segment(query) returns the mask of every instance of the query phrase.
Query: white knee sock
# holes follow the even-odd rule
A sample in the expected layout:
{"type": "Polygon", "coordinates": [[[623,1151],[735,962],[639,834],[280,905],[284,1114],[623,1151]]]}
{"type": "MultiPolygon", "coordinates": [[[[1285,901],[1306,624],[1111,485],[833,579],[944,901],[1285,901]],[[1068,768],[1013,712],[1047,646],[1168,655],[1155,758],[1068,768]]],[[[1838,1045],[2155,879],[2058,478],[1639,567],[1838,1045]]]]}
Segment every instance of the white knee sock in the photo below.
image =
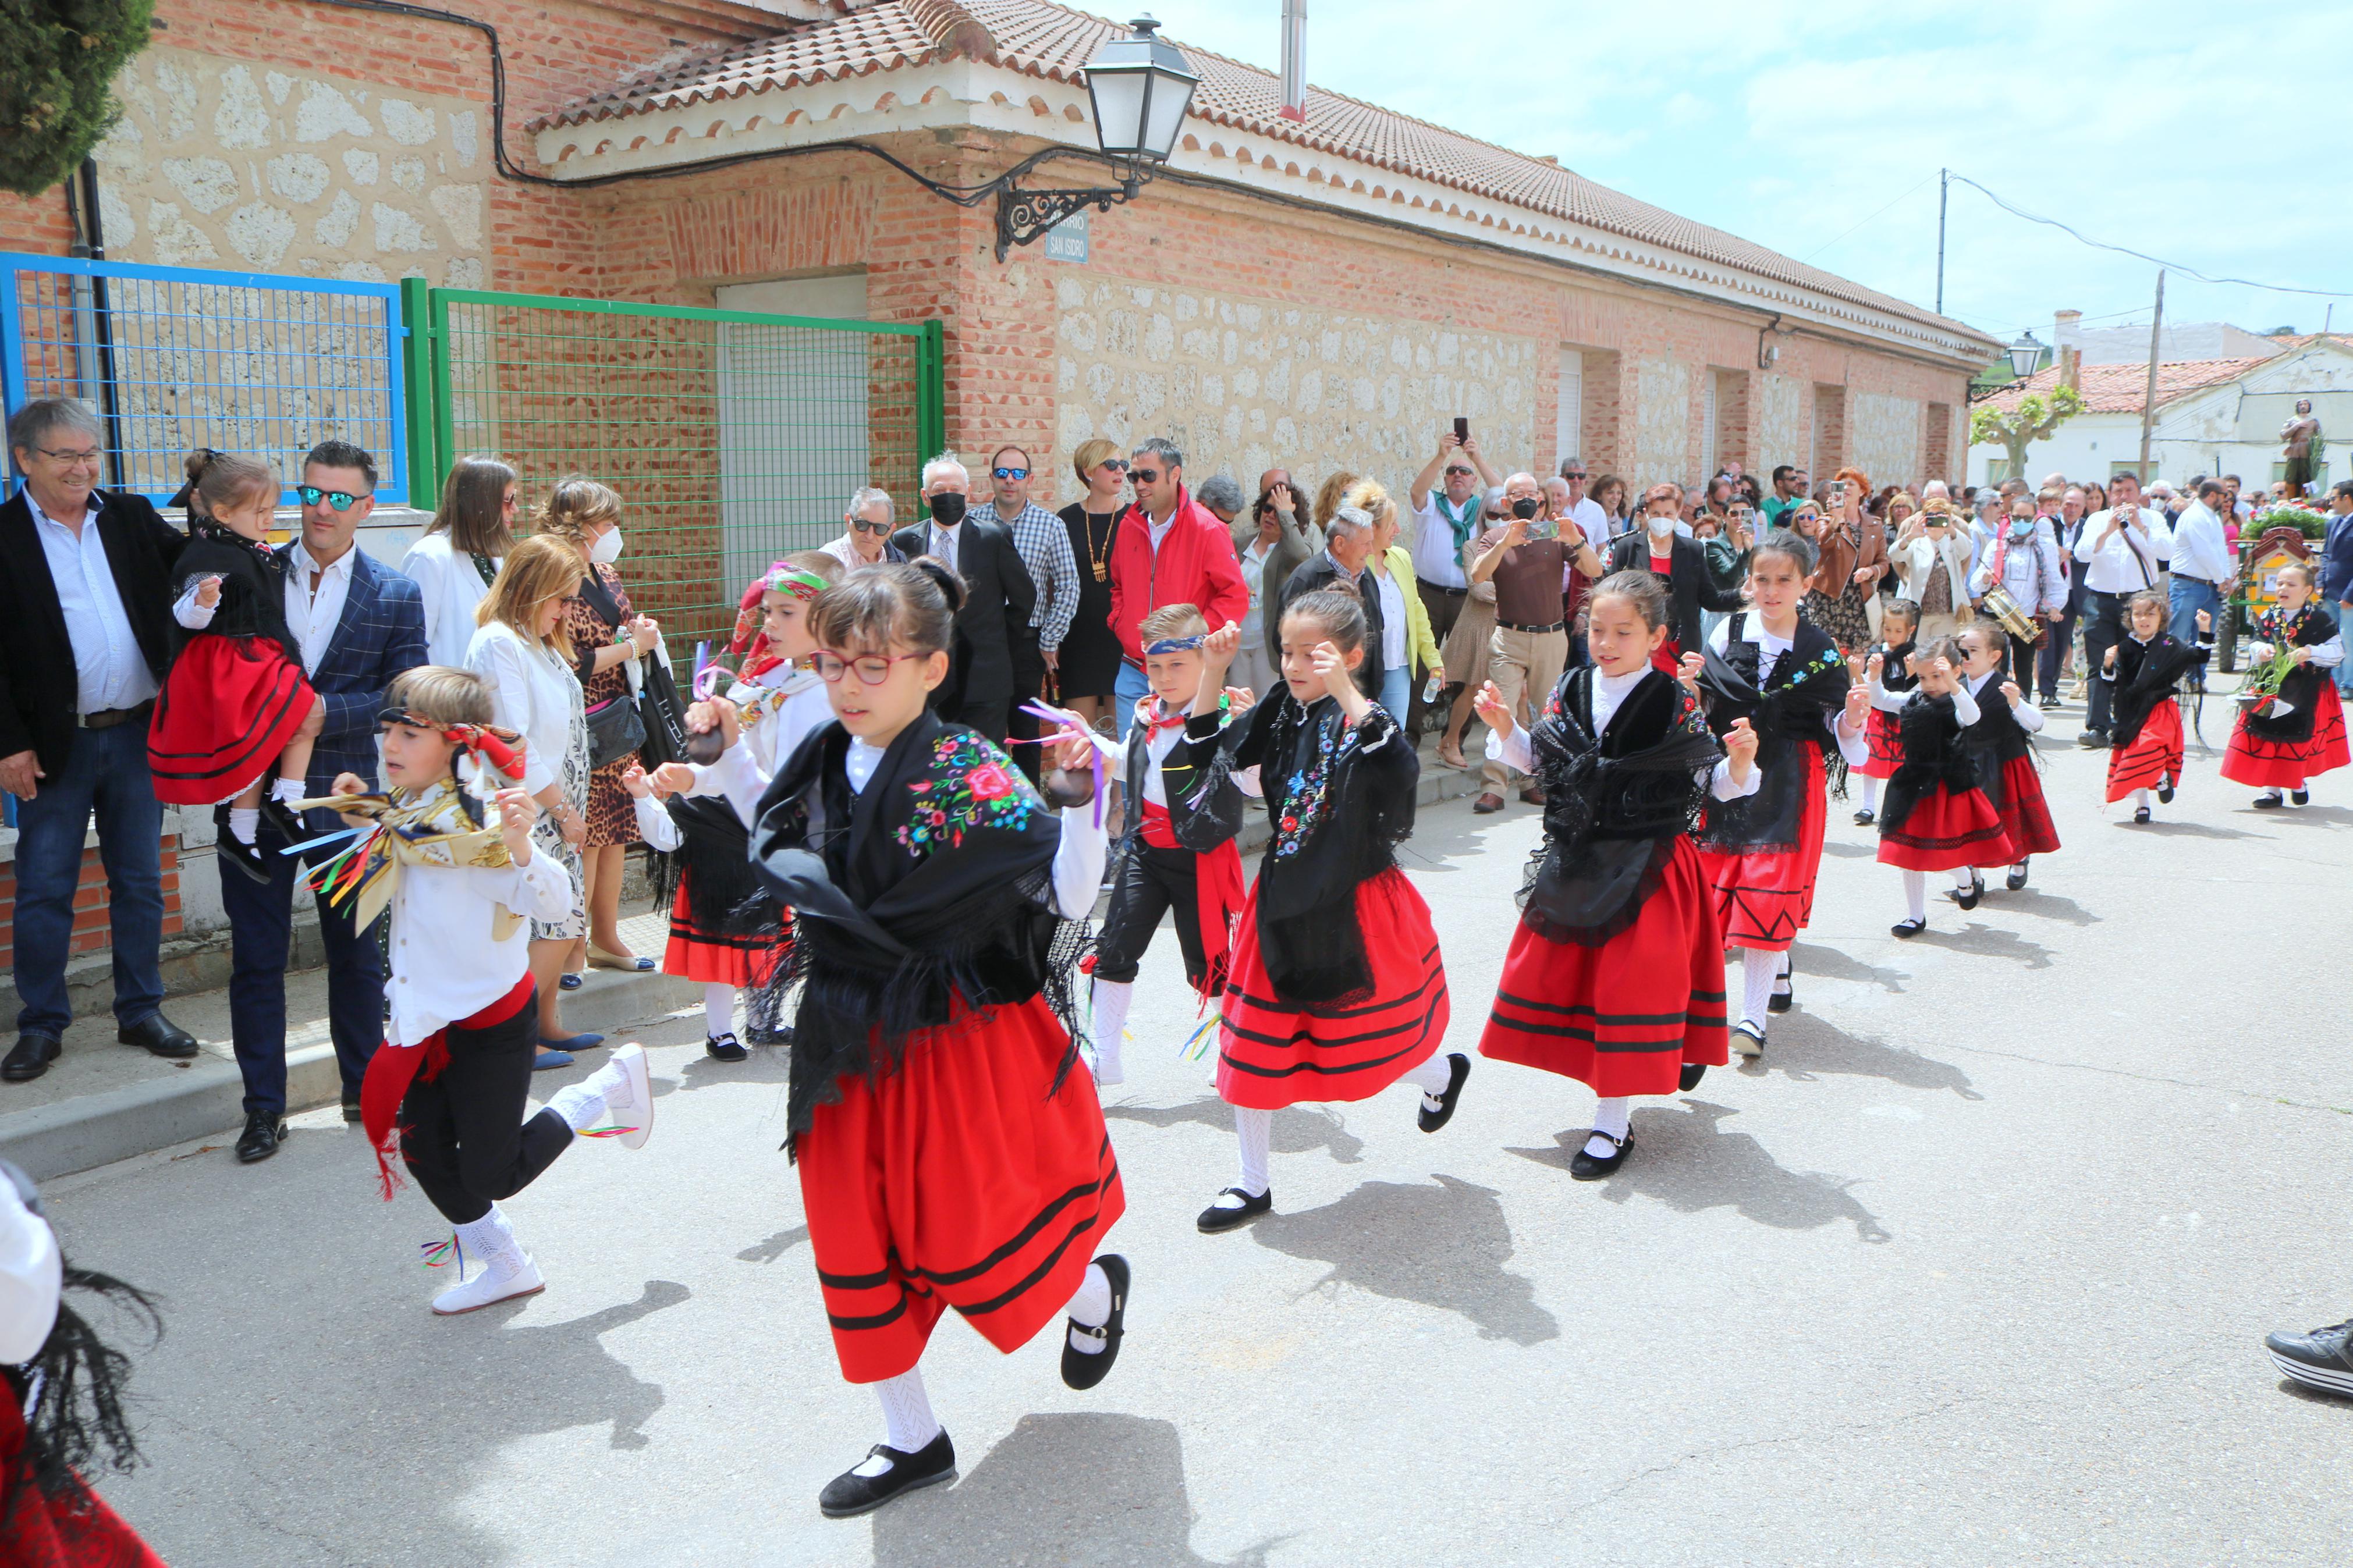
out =
{"type": "MultiPolygon", "coordinates": [[[[916,1453],[939,1436],[942,1429],[932,1410],[918,1367],[873,1385],[883,1407],[887,1446],[902,1453],[916,1453]]],[[[871,1476],[885,1473],[889,1467],[871,1458],[855,1472],[871,1476]]]]}
{"type": "Polygon", "coordinates": [[[1743,963],[1743,997],[1740,1019],[1761,1035],[1767,1015],[1767,1004],[1778,971],[1778,954],[1768,950],[1740,947],[1743,963]]]}
{"type": "Polygon", "coordinates": [[[1439,1050],[1415,1068],[1401,1075],[1403,1080],[1423,1089],[1426,1105],[1433,1111],[1440,1108],[1440,1099],[1452,1081],[1451,1060],[1447,1053],[1439,1050]]]}
{"type": "Polygon", "coordinates": [[[307,796],[304,779],[280,777],[272,784],[270,798],[282,803],[295,803],[307,796]]]}
{"type": "Polygon", "coordinates": [[[487,1269],[499,1274],[512,1273],[522,1265],[524,1255],[503,1212],[494,1203],[484,1215],[478,1220],[454,1227],[459,1243],[475,1270],[487,1269]]]}
{"type": "Polygon", "coordinates": [[[1907,918],[1913,921],[1925,922],[1926,916],[1926,874],[1918,871],[1907,869],[1902,871],[1902,876],[1907,918]]]}
{"type": "Polygon", "coordinates": [[[1963,867],[1953,868],[1952,875],[1955,888],[1960,891],[1967,892],[1976,884],[1977,875],[1974,868],[1963,867]]]}
{"type": "Polygon", "coordinates": [[[228,815],[230,830],[238,842],[249,846],[257,843],[259,807],[242,807],[231,805],[228,815]]]}
{"type": "Polygon", "coordinates": [[[1248,1195],[1255,1197],[1268,1193],[1271,1112],[1268,1110],[1236,1107],[1235,1117],[1240,1147],[1240,1178],[1236,1184],[1248,1195]]]}
{"type": "Polygon", "coordinates": [[[704,1007],[707,1035],[714,1038],[723,1035],[732,1033],[734,1005],[734,989],[730,984],[708,983],[704,986],[704,1007]]]}
{"type": "Polygon", "coordinates": [[[1862,775],[1862,805],[1863,809],[1875,809],[1880,781],[1875,776],[1862,775]]]}
{"type": "Polygon", "coordinates": [[[2139,788],[2133,791],[2131,798],[2136,808],[2147,808],[2151,805],[2150,792],[2146,788],[2139,788]]]}
{"type": "MultiPolygon", "coordinates": [[[[1106,1275],[1099,1264],[1091,1263],[1069,1304],[1068,1314],[1076,1323],[1091,1327],[1100,1327],[1108,1321],[1113,1304],[1112,1290],[1106,1275]]],[[[1085,1353],[1100,1353],[1107,1347],[1105,1342],[1071,1332],[1067,1335],[1071,1347],[1085,1353]]]]}
{"type": "Polygon", "coordinates": [[[1090,1034],[1095,1058],[1097,1082],[1113,1084],[1122,1082],[1121,1050],[1125,1025],[1134,987],[1133,983],[1110,982],[1098,978],[1092,983],[1092,1003],[1090,1034]]]}
{"type": "Polygon", "coordinates": [[[1609,1140],[1623,1140],[1629,1131],[1630,1121],[1630,1100],[1625,1096],[1599,1099],[1593,1116],[1591,1130],[1594,1135],[1586,1145],[1586,1152],[1597,1158],[1608,1158],[1616,1152],[1616,1144],[1609,1140]]]}

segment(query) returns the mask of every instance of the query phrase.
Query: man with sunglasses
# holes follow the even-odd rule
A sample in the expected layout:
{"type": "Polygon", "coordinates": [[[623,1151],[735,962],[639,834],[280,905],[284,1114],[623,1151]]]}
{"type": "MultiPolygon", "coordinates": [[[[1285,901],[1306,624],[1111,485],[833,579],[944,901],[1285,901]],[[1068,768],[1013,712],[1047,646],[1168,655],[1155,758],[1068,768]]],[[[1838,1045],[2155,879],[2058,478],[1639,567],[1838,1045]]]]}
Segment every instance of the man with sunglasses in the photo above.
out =
{"type": "Polygon", "coordinates": [[[8,448],[26,484],[0,508],[0,788],[18,797],[14,942],[17,1042],[0,1063],[0,1079],[25,1083],[46,1073],[73,1017],[65,976],[86,834],[93,816],[110,889],[115,1017],[119,1039],[171,1060],[194,1057],[197,1042],[163,1016],[159,952],[164,909],[161,882],[162,812],[145,755],[150,714],[172,651],[169,574],[186,541],[141,496],[99,489],[106,450],[100,422],[76,399],[29,401],[8,418],[8,448]]]}
{"type": "Polygon", "coordinates": [[[902,561],[907,558],[891,541],[895,528],[893,505],[887,491],[876,487],[861,487],[852,494],[845,512],[845,534],[822,547],[849,571],[866,566],[902,561]]]}
{"type": "Polygon", "coordinates": [[[1183,454],[1168,438],[1153,436],[1133,449],[1129,475],[1135,500],[1116,526],[1110,566],[1113,628],[1124,655],[1115,685],[1114,718],[1123,741],[1133,723],[1135,705],[1149,693],[1139,627],[1145,616],[1166,605],[1189,603],[1200,608],[1212,633],[1249,614],[1249,596],[1229,529],[1188,494],[1183,483],[1183,454]]]}
{"type": "MultiPolygon", "coordinates": [[[[386,689],[396,675],[429,661],[422,595],[414,580],[375,561],[355,544],[357,528],[373,511],[377,472],[371,454],[350,443],[327,440],[309,451],[297,493],[301,504],[300,536],[278,552],[288,562],[285,616],[310,682],[325,708],[325,726],[313,750],[305,788],[312,798],[328,796],[333,780],[346,770],[371,783],[378,779],[378,737],[386,689]]],[[[230,1022],[235,1053],[245,1084],[246,1128],[234,1147],[238,1161],[252,1163],[274,1155],[286,1132],[285,976],[289,963],[298,862],[265,816],[258,842],[273,873],[266,882],[225,867],[219,872],[221,900],[231,932],[230,1022]]],[[[385,973],[374,926],[355,931],[348,903],[339,908],[314,894],[328,974],[329,1026],[341,1079],[344,1120],[358,1121],[360,1085],[368,1061],[383,1037],[385,973]]],[[[314,837],[334,833],[343,826],[332,813],[313,810],[304,821],[314,837]]]]}
{"type": "MultiPolygon", "coordinates": [[[[1411,546],[1417,590],[1428,615],[1432,634],[1442,647],[1459,619],[1470,591],[1463,555],[1472,540],[1482,531],[1482,496],[1504,483],[1481,455],[1475,435],[1458,439],[1451,426],[1441,431],[1434,456],[1409,484],[1409,501],[1415,517],[1411,546]]],[[[1408,732],[1419,734],[1427,708],[1418,687],[1412,694],[1408,732]]]]}

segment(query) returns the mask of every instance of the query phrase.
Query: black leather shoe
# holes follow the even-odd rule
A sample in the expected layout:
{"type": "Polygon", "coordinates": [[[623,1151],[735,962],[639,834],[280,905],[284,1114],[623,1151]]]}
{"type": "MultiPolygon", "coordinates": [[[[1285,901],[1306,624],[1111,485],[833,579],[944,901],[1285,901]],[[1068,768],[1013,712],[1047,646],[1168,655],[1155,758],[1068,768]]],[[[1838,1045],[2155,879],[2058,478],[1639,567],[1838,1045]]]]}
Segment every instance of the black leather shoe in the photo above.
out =
{"type": "Polygon", "coordinates": [[[2340,1394],[2353,1394],[2353,1321],[2317,1329],[2304,1334],[2275,1332],[2266,1336],[2263,1346],[2280,1373],[2301,1384],[2340,1394]]]}
{"type": "Polygon", "coordinates": [[[860,1475],[855,1468],[832,1479],[822,1490],[819,1500],[821,1512],[828,1518],[849,1518],[873,1510],[903,1492],[954,1479],[956,1474],[954,1448],[944,1428],[927,1446],[912,1455],[880,1444],[871,1449],[869,1458],[881,1458],[889,1461],[890,1468],[878,1476],[860,1475]]]}
{"type": "Polygon", "coordinates": [[[2012,891],[2023,890],[2028,886],[2029,873],[2027,863],[2022,861],[2011,868],[2006,876],[2005,884],[2007,889],[2012,891]]]}
{"type": "Polygon", "coordinates": [[[1243,1199],[1240,1205],[1229,1206],[1214,1203],[1197,1217],[1197,1229],[1203,1234],[1216,1234],[1231,1229],[1271,1210],[1271,1190],[1252,1198],[1237,1187],[1229,1187],[1219,1195],[1222,1198],[1229,1195],[1243,1199]]]}
{"type": "Polygon", "coordinates": [[[1793,973],[1776,975],[1767,1004],[1768,1013],[1777,1015],[1788,1013],[1794,1003],[1793,973]]]}
{"type": "Polygon", "coordinates": [[[346,1124],[361,1124],[364,1120],[361,1095],[355,1091],[346,1091],[342,1095],[341,1106],[343,1120],[346,1124]]]}
{"type": "Polygon", "coordinates": [[[245,1129],[235,1146],[235,1154],[239,1163],[251,1163],[272,1157],[288,1134],[287,1125],[280,1116],[265,1112],[248,1113],[245,1129]]]}
{"type": "Polygon", "coordinates": [[[198,1043],[194,1037],[172,1023],[160,1011],[137,1024],[119,1028],[119,1042],[141,1046],[155,1056],[167,1059],[181,1060],[194,1058],[198,1052],[198,1043]]]}
{"type": "Polygon", "coordinates": [[[1614,1152],[1608,1157],[1594,1157],[1581,1144],[1570,1163],[1570,1175],[1577,1181],[1600,1180],[1613,1173],[1622,1163],[1631,1142],[1630,1130],[1622,1139],[1594,1131],[1588,1137],[1601,1137],[1614,1145],[1614,1152]]]}
{"type": "Polygon", "coordinates": [[[1707,1069],[1706,1064],[1686,1063],[1682,1067],[1679,1080],[1679,1090],[1688,1092],[1695,1089],[1702,1080],[1707,1069]]]}
{"type": "Polygon", "coordinates": [[[311,835],[301,820],[286,803],[266,795],[260,806],[262,823],[276,832],[284,846],[289,847],[305,842],[311,835]]]}
{"type": "Polygon", "coordinates": [[[1075,1390],[1090,1390],[1103,1380],[1116,1358],[1124,1333],[1124,1316],[1129,1295],[1130,1271],[1126,1259],[1118,1255],[1103,1255],[1092,1261],[1104,1271],[1112,1291],[1112,1305],[1108,1318],[1099,1328],[1081,1324],[1073,1318],[1069,1321],[1060,1360],[1061,1377],[1067,1386],[1075,1390]],[[1101,1342],[1101,1351],[1085,1352],[1071,1347],[1068,1336],[1071,1332],[1101,1342]]]}
{"type": "Polygon", "coordinates": [[[1891,926],[1891,933],[1898,939],[1908,939],[1915,936],[1926,929],[1927,922],[1923,919],[1907,918],[1891,926]]]}
{"type": "Polygon", "coordinates": [[[247,844],[236,837],[229,825],[228,806],[216,806],[215,815],[216,859],[256,882],[268,883],[271,879],[271,869],[268,859],[257,844],[247,844]]]}
{"type": "Polygon", "coordinates": [[[2309,805],[2309,794],[2307,790],[2298,789],[2291,792],[2289,798],[2292,804],[2298,806],[2309,805]]]}
{"type": "Polygon", "coordinates": [[[1451,1119],[1470,1069],[1470,1061],[1466,1054],[1453,1052],[1449,1058],[1451,1073],[1448,1087],[1439,1098],[1440,1105],[1434,1110],[1424,1104],[1418,1109],[1417,1119],[1419,1128],[1426,1133],[1433,1133],[1444,1127],[1451,1119]]]}
{"type": "Polygon", "coordinates": [[[2161,779],[2157,794],[2157,798],[2160,804],[2171,804],[2175,795],[2175,785],[2170,778],[2161,779]]]}
{"type": "Polygon", "coordinates": [[[57,1037],[33,1031],[20,1032],[16,1044],[0,1063],[0,1079],[12,1082],[26,1082],[40,1078],[61,1053],[61,1041],[57,1037]]]}
{"type": "Polygon", "coordinates": [[[2257,795],[2251,804],[2254,809],[2275,809],[2283,807],[2284,804],[2284,796],[2277,791],[2267,791],[2257,795]]]}
{"type": "Polygon", "coordinates": [[[2084,749],[2097,750],[2112,748],[2110,737],[2105,731],[2086,730],[2077,736],[2077,744],[2084,749]]]}
{"type": "Polygon", "coordinates": [[[2137,825],[2147,825],[2152,820],[2151,809],[2146,805],[2136,808],[2132,820],[2137,825]]]}
{"type": "Polygon", "coordinates": [[[1952,896],[1954,902],[1960,908],[1967,910],[1975,909],[1984,895],[1986,888],[1983,879],[1973,870],[1971,886],[1968,891],[1954,890],[1952,896]]]}
{"type": "Polygon", "coordinates": [[[727,1063],[740,1063],[748,1058],[748,1050],[731,1030],[718,1036],[706,1036],[706,1054],[712,1059],[727,1063]]]}
{"type": "Polygon", "coordinates": [[[1870,826],[1875,823],[1875,811],[1870,807],[1862,807],[1853,814],[1853,822],[1859,826],[1870,826]]]}

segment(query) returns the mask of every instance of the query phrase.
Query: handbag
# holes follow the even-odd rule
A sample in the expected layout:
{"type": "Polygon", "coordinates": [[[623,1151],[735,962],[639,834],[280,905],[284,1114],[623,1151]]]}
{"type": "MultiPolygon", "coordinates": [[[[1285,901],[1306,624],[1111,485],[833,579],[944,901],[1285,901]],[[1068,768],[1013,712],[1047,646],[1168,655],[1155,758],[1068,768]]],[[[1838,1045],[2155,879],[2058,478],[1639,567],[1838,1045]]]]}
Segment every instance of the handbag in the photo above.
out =
{"type": "Polygon", "coordinates": [[[637,752],[647,742],[647,730],[637,702],[624,694],[586,708],[585,717],[588,736],[590,766],[593,772],[637,752]]]}
{"type": "Polygon", "coordinates": [[[686,760],[686,737],[684,708],[676,687],[666,647],[658,643],[653,658],[632,661],[628,668],[635,704],[638,711],[643,735],[639,750],[643,763],[649,771],[669,763],[686,760]]]}

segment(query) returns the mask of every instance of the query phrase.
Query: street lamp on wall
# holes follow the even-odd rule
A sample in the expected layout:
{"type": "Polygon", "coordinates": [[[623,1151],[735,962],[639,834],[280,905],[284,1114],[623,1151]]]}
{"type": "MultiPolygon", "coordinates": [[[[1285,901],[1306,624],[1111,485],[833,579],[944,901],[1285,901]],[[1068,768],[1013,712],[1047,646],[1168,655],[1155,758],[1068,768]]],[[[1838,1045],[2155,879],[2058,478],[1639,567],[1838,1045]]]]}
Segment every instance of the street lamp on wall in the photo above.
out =
{"type": "Polygon", "coordinates": [[[2015,378],[2023,381],[2039,370],[2045,349],[2030,332],[2024,334],[2009,347],[2008,355],[2015,378]]]}
{"type": "Polygon", "coordinates": [[[1157,21],[1146,15],[1132,21],[1130,36],[1105,43],[1089,61],[1084,70],[1099,145],[1121,182],[1115,187],[1068,190],[1026,190],[1014,187],[1009,177],[997,186],[997,260],[1003,261],[1013,246],[1029,244],[1073,214],[1092,205],[1102,211],[1132,199],[1172,153],[1199,79],[1176,47],[1156,36],[1157,21]]]}

